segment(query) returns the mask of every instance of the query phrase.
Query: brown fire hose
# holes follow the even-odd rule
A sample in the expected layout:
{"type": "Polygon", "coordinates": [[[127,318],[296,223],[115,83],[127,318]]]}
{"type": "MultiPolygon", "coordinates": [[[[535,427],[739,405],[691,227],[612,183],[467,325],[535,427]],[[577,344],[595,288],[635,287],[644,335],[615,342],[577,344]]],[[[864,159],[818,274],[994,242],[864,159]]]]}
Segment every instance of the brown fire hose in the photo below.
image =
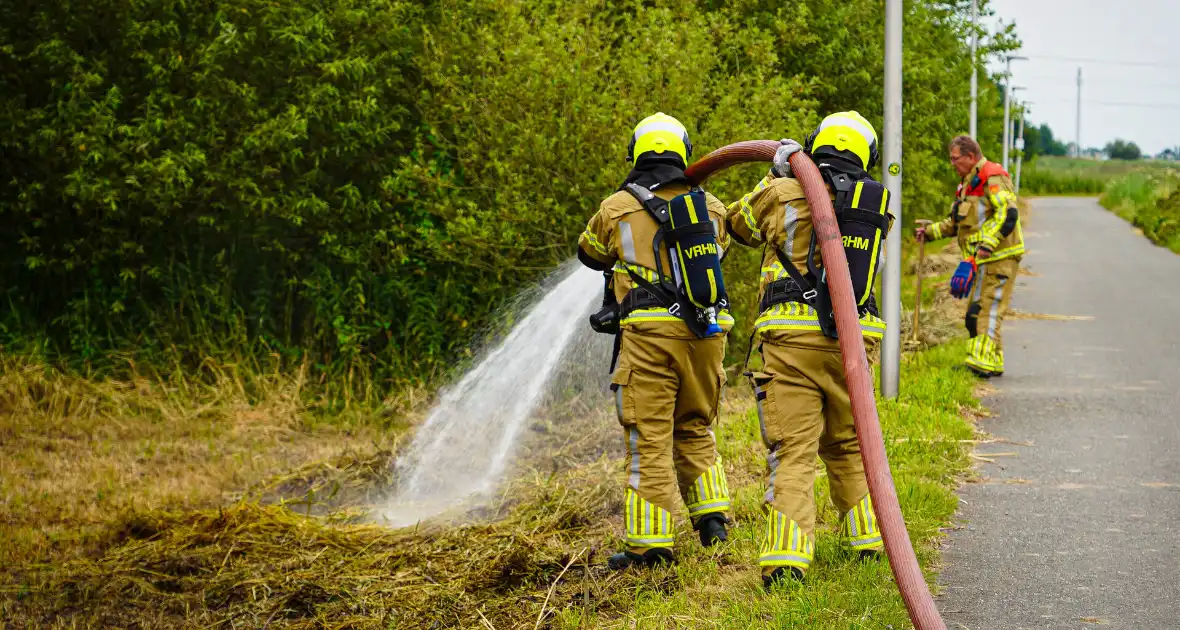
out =
{"type": "MultiPolygon", "coordinates": [[[[889,562],[911,619],[917,630],[946,630],[938,612],[914,553],[900,509],[887,458],[876,408],[872,377],[865,350],[846,257],[829,192],[817,167],[803,151],[791,155],[790,162],[794,176],[800,181],[810,207],[831,294],[856,431],[872,499],[882,531],[889,562]]],[[[779,145],[777,141],[746,141],[722,147],[701,158],[686,171],[690,180],[700,184],[720,170],[742,163],[771,161],[779,145]]]]}

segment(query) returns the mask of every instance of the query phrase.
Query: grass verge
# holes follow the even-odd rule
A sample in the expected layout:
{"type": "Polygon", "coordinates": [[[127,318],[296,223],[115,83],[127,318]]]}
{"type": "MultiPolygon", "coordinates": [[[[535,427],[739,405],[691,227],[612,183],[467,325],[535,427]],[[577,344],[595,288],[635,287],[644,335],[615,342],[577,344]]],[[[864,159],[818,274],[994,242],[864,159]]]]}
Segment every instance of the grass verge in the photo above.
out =
{"type": "MultiPolygon", "coordinates": [[[[0,573],[0,625],[19,627],[550,628],[743,628],[754,627],[901,628],[909,624],[887,563],[861,563],[839,545],[834,532],[838,516],[828,502],[827,480],[819,469],[819,549],[807,585],[765,594],[756,565],[765,461],[752,399],[744,381],[727,388],[718,437],[735,500],[730,543],[703,550],[689,527],[680,528],[677,567],[648,573],[606,571],[604,559],[621,545],[622,465],[615,440],[611,415],[584,400],[532,427],[548,441],[525,448],[529,464],[504,491],[500,502],[469,521],[398,530],[367,524],[365,513],[387,487],[398,435],[407,426],[369,413],[327,421],[307,402],[299,376],[253,377],[247,386],[229,369],[202,386],[179,379],[89,380],[56,372],[38,363],[6,356],[0,381],[0,496],[5,508],[0,530],[6,542],[0,573]]],[[[937,569],[939,532],[956,510],[955,486],[968,467],[976,380],[958,368],[962,352],[957,323],[962,304],[946,297],[945,282],[958,259],[952,243],[940,250],[927,246],[921,340],[906,347],[901,400],[878,403],[899,496],[919,559],[928,572],[937,569]]],[[[909,261],[902,300],[912,304],[914,260],[909,261]]],[[[907,312],[902,338],[911,338],[907,312]]]]}
{"type": "MultiPolygon", "coordinates": [[[[603,557],[619,546],[621,501],[620,462],[612,456],[554,474],[525,474],[505,495],[513,498],[477,524],[396,531],[359,522],[355,510],[340,510],[318,518],[283,505],[244,500],[219,508],[217,487],[172,502],[138,486],[121,494],[140,494],[142,500],[108,508],[109,518],[91,517],[88,539],[64,542],[78,553],[59,555],[50,562],[20,563],[6,574],[0,620],[17,625],[45,627],[156,627],[224,624],[239,627],[471,628],[742,627],[795,624],[801,627],[905,627],[905,611],[886,564],[861,564],[837,545],[833,532],[837,516],[827,502],[827,483],[822,477],[816,492],[821,505],[818,559],[806,587],[764,594],[754,565],[759,535],[764,454],[750,397],[741,384],[729,390],[718,438],[736,494],[731,542],[713,551],[700,548],[691,529],[683,527],[677,545],[682,560],[677,568],[649,573],[608,573],[603,557]]],[[[975,408],[972,377],[956,369],[961,359],[959,343],[908,355],[902,369],[906,388],[900,401],[880,403],[881,417],[900,498],[918,554],[927,570],[936,564],[939,529],[955,511],[954,482],[968,467],[966,443],[974,432],[965,415],[975,408]]],[[[338,475],[355,478],[354,466],[381,469],[381,463],[358,457],[335,465],[338,475]]],[[[70,530],[76,523],[35,513],[31,499],[24,518],[53,520],[70,530]]],[[[169,469],[158,469],[152,477],[170,487],[169,469]]],[[[215,459],[201,469],[210,474],[227,461],[215,459]]],[[[52,504],[69,504],[65,497],[54,497],[52,504]]]]}
{"type": "Polygon", "coordinates": [[[1180,168],[1134,171],[1111,183],[1099,202],[1137,227],[1152,241],[1180,254],[1180,168]]]}

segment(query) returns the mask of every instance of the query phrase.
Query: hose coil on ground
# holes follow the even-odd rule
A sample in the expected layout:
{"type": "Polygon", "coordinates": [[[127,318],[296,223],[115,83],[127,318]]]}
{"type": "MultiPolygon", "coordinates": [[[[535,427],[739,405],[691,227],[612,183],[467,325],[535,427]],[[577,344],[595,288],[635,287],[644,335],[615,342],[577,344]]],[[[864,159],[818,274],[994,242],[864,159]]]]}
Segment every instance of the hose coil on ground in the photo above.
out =
{"type": "MultiPolygon", "coordinates": [[[[791,156],[790,162],[794,176],[800,181],[810,207],[833,302],[845,374],[849,390],[856,431],[871,495],[881,528],[890,565],[911,619],[918,630],[945,630],[946,626],[940,616],[916,558],[900,509],[886,453],[876,407],[872,376],[862,340],[859,320],[846,258],[832,202],[819,170],[809,156],[800,150],[791,156]]],[[[686,170],[689,179],[698,185],[720,170],[743,163],[771,161],[780,143],[768,140],[739,142],[718,149],[703,157],[686,170]]],[[[888,322],[896,327],[901,322],[888,322]]]]}

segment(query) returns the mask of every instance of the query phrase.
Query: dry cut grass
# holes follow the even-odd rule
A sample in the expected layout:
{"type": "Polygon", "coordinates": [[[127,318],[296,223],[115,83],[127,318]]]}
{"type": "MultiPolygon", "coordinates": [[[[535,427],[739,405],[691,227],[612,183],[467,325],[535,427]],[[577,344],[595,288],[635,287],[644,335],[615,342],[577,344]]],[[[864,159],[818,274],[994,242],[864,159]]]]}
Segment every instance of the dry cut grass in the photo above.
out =
{"type": "Polygon", "coordinates": [[[161,509],[198,509],[220,504],[274,474],[299,468],[308,462],[332,459],[346,452],[361,457],[389,448],[389,440],[364,423],[316,424],[304,399],[302,376],[254,375],[248,384],[229,368],[216,370],[213,382],[201,384],[182,379],[92,380],[60,372],[29,359],[4,356],[0,358],[0,511],[0,573],[12,578],[28,565],[61,562],[89,552],[109,527],[136,512],[161,509]]]}

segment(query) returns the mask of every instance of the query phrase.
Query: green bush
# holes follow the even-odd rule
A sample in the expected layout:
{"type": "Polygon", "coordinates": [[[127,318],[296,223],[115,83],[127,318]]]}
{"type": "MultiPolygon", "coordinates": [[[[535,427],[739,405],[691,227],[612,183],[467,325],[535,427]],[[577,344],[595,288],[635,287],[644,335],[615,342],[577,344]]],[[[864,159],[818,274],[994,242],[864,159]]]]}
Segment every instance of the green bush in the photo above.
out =
{"type": "MultiPolygon", "coordinates": [[[[627,170],[622,153],[633,122],[660,109],[686,122],[700,154],[726,143],[751,138],[805,137],[823,113],[857,108],[881,129],[882,14],[878,1],[828,2],[580,0],[297,0],[283,4],[263,0],[103,0],[82,5],[64,0],[21,0],[0,5],[0,168],[0,258],[7,310],[0,320],[0,342],[8,349],[32,345],[61,360],[108,368],[113,357],[196,366],[209,356],[238,361],[311,361],[321,381],[378,397],[391,383],[427,382],[450,368],[499,304],[573,254],[577,236],[600,199],[615,189],[627,170]]],[[[961,3],[923,2],[907,6],[905,219],[940,215],[956,180],[945,159],[945,141],[967,125],[967,20],[961,3]]],[[[743,252],[730,257],[726,273],[745,327],[751,319],[759,253],[743,252]]],[[[760,166],[718,176],[709,187],[724,200],[736,199],[763,174],[760,166]]],[[[981,126],[985,145],[999,136],[999,93],[987,79],[981,85],[981,126]]],[[[985,42],[981,56],[1012,47],[1011,32],[985,42]]],[[[743,334],[730,359],[745,352],[743,334]]]]}
{"type": "Polygon", "coordinates": [[[1100,200],[1102,204],[1140,228],[1149,239],[1180,254],[1180,171],[1173,169],[1155,169],[1134,171],[1111,183],[1100,200]]]}
{"type": "Polygon", "coordinates": [[[111,351],[174,349],[198,359],[208,352],[258,349],[323,357],[359,354],[357,339],[371,341],[403,302],[402,222],[391,220],[390,209],[408,207],[416,192],[395,176],[413,147],[421,124],[416,105],[419,10],[414,2],[342,0],[286,6],[263,0],[180,2],[110,0],[85,4],[43,1],[4,4],[0,115],[4,125],[0,213],[4,226],[1,264],[19,334],[38,327],[61,353],[90,360],[111,351]],[[383,275],[395,280],[375,291],[371,281],[383,275]]]}

